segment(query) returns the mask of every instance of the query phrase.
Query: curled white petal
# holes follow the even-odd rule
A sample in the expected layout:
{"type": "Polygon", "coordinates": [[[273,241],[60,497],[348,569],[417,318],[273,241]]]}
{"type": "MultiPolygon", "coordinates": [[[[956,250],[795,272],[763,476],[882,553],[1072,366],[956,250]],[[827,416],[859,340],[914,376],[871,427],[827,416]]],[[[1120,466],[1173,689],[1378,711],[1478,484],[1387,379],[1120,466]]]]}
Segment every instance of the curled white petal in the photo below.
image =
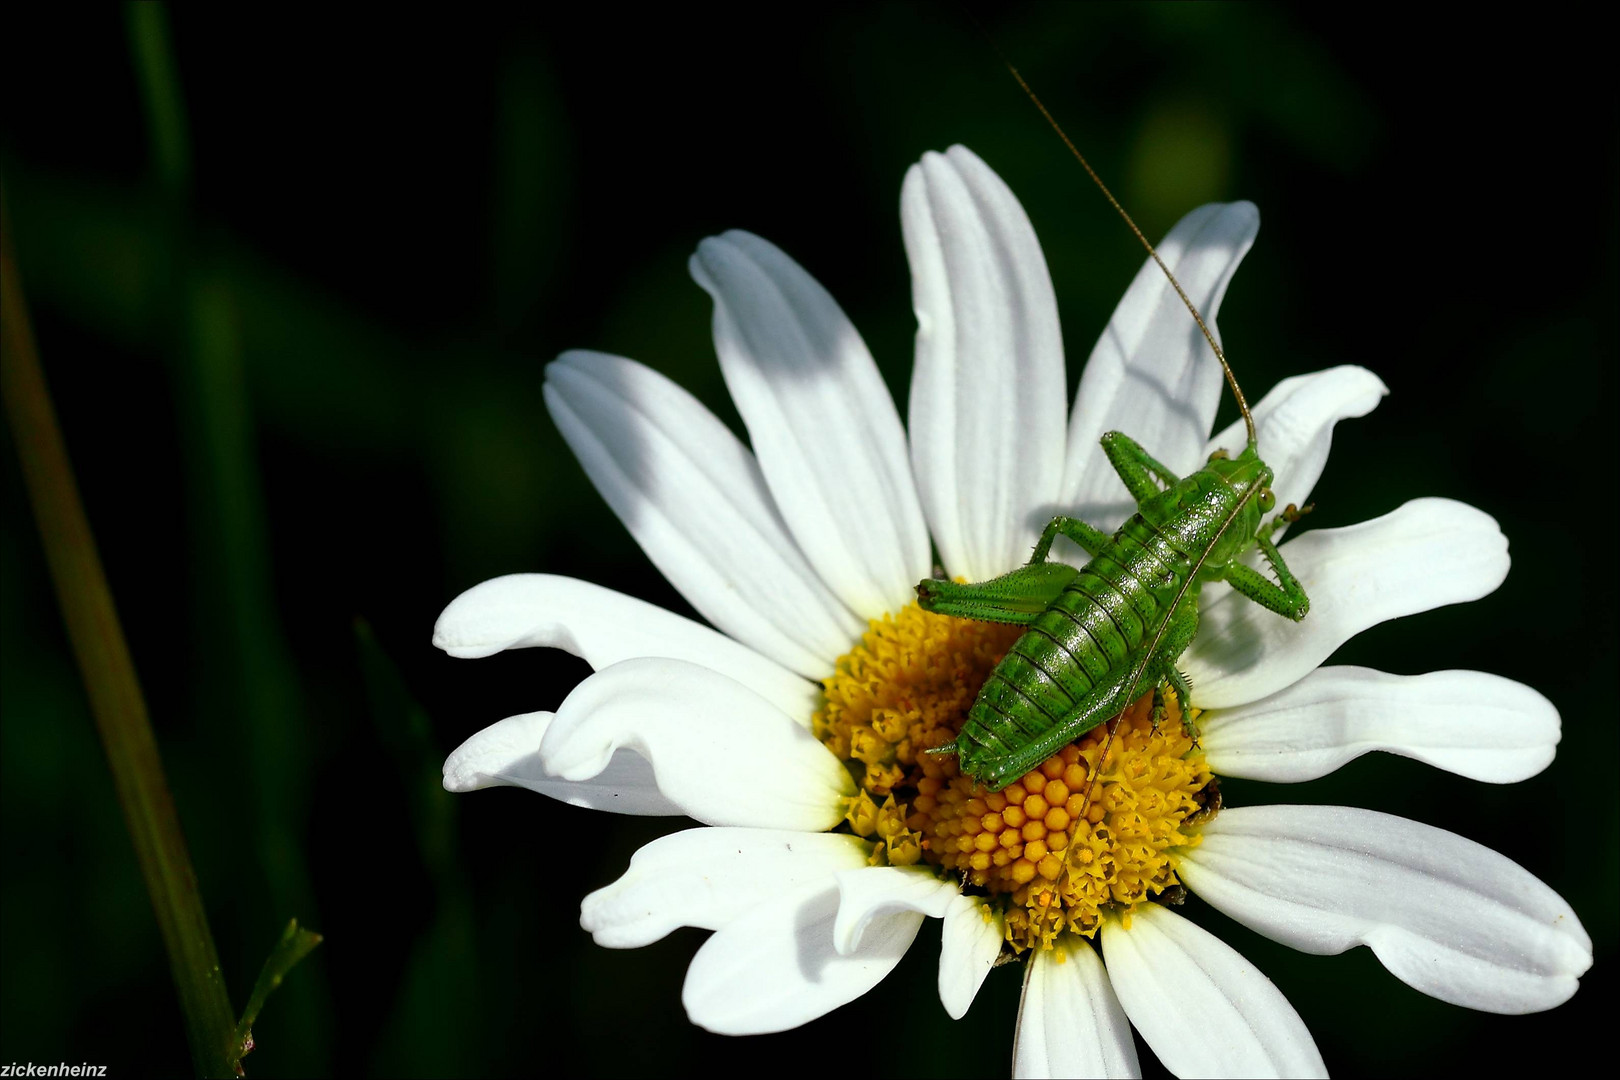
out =
{"type": "Polygon", "coordinates": [[[1549,887],[1506,857],[1450,832],[1389,815],[1353,808],[1322,806],[1263,806],[1225,810],[1203,830],[1203,843],[1183,853],[1181,874],[1186,884],[1212,905],[1260,933],[1307,953],[1332,954],[1366,943],[1396,977],[1424,993],[1454,1004],[1496,1013],[1516,1014],[1550,1009],[1571,997],[1592,960],[1592,942],[1568,904],[1549,887]]]}
{"type": "Polygon", "coordinates": [[[948,1015],[957,1020],[965,1016],[982,984],[998,958],[1004,938],[1004,917],[984,904],[982,899],[958,894],[950,901],[943,919],[939,982],[941,1001],[948,1015]]]}
{"type": "Polygon", "coordinates": [[[1409,757],[1473,779],[1495,783],[1515,783],[1541,772],[1553,759],[1560,736],[1559,712],[1544,696],[1524,685],[1495,675],[1471,671],[1443,671],[1414,676],[1392,675],[1361,667],[1333,666],[1317,669],[1292,686],[1259,701],[1233,708],[1209,710],[1199,720],[1208,763],[1217,774],[1278,782],[1299,782],[1323,776],[1365,753],[1377,750],[1409,757]]]}
{"type": "Polygon", "coordinates": [[[539,745],[554,716],[551,712],[535,712],[506,718],[474,734],[453,751],[443,766],[443,785],[448,792],[463,792],[498,786],[522,787],[572,805],[640,816],[673,816],[684,812],[659,791],[648,761],[631,752],[616,753],[599,774],[581,783],[554,778],[541,767],[539,745]]]}
{"type": "Polygon", "coordinates": [[[657,568],[707,620],[723,632],[802,675],[820,676],[862,630],[862,623],[828,589],[803,556],[783,522],[751,452],[690,394],[646,366],[605,354],[571,350],[546,368],[545,401],[555,423],[595,486],[657,568]]]}
{"type": "MultiPolygon", "coordinates": [[[[1370,412],[1389,391],[1377,375],[1360,366],[1346,365],[1305,375],[1288,377],[1277,384],[1252,410],[1260,456],[1274,470],[1273,490],[1278,508],[1291,504],[1305,506],[1329,456],[1333,429],[1340,420],[1363,416],[1370,412]]],[[[1241,418],[1208,442],[1205,455],[1221,447],[1236,457],[1246,446],[1246,431],[1241,418]]],[[[1284,522],[1273,535],[1276,540],[1287,526],[1284,522]]]]}
{"type": "Polygon", "coordinates": [[[1493,591],[1504,579],[1509,566],[1507,542],[1493,518],[1470,506],[1446,499],[1416,498],[1382,517],[1345,528],[1314,530],[1292,539],[1279,550],[1307,593],[1311,606],[1307,617],[1297,623],[1271,612],[1217,581],[1203,592],[1198,633],[1184,660],[1197,706],[1217,709],[1256,701],[1298,681],[1354,635],[1376,623],[1450,604],[1475,600],[1493,591]]]}
{"type": "MultiPolygon", "coordinates": [[[[1224,384],[1220,368],[1205,339],[1161,269],[1150,258],[1139,271],[1092,352],[1081,379],[1070,424],[1062,493],[1066,511],[1108,531],[1114,529],[1136,508],[1100,449],[1099,440],[1108,430],[1122,430],[1177,475],[1186,475],[1205,463],[1204,453],[1224,384]]],[[[1238,202],[1203,206],[1184,216],[1156,248],[1219,339],[1216,317],[1230,279],[1259,232],[1259,212],[1252,203],[1238,202]]]]}
{"type": "Polygon", "coordinates": [[[1327,1070],[1308,1030],[1281,992],[1264,975],[1218,938],[1160,905],[1146,904],[1134,909],[1128,931],[1117,919],[1106,922],[1102,936],[1108,974],[1125,1012],[1162,1064],[1176,1076],[1323,1077],[1327,1070]]]}
{"type": "Polygon", "coordinates": [[[933,871],[925,867],[883,867],[865,866],[858,869],[846,870],[836,875],[841,897],[834,929],[834,946],[842,956],[859,952],[864,934],[874,920],[897,911],[914,911],[927,917],[942,918],[952,899],[961,896],[955,885],[938,877],[933,871]]]}
{"type": "Polygon", "coordinates": [[[819,831],[832,828],[844,816],[839,801],[855,791],[847,770],[808,731],[752,691],[717,672],[681,661],[649,658],[622,661],[589,677],[566,698],[540,745],[541,763],[551,775],[580,782],[597,776],[620,750],[628,750],[650,761],[659,791],[685,813],[708,824],[819,831]]]}
{"type": "Polygon", "coordinates": [[[731,1035],[758,1034],[787,1030],[805,1024],[866,993],[895,967],[913,940],[925,916],[906,910],[876,917],[866,929],[859,952],[846,956],[834,949],[833,930],[841,894],[835,883],[822,888],[813,884],[775,897],[718,930],[698,951],[689,967],[681,998],[692,1022],[712,1032],[731,1035]]]}
{"type": "Polygon", "coordinates": [[[434,629],[434,645],[459,659],[485,657],[512,647],[556,647],[583,658],[598,670],[624,659],[654,657],[680,659],[710,667],[749,687],[783,710],[807,723],[820,693],[815,684],[721,633],[657,606],[598,585],[550,574],[513,574],[483,582],[458,596],[442,613],[434,629]]]}
{"type": "Polygon", "coordinates": [[[902,193],[902,222],[918,326],[909,411],[912,460],[927,516],[948,573],[982,581],[1023,562],[1058,498],[1063,469],[1065,390],[1062,343],[1055,298],[1044,258],[1028,216],[1004,182],[970,150],[956,145],[943,154],[930,153],[908,170],[902,193]]]}
{"type": "Polygon", "coordinates": [[[832,296],[782,250],[750,233],[736,230],[704,240],[689,263],[692,276],[714,298],[714,337],[723,375],[780,512],[810,563],[850,609],[868,620],[895,610],[911,599],[915,584],[930,571],[929,538],[908,460],[905,435],[892,399],[864,342],[832,296]]]}
{"type": "Polygon", "coordinates": [[[1036,950],[1028,962],[1015,1035],[1013,1074],[1015,1078],[1104,1077],[1137,1077],[1141,1074],[1128,1019],[1115,994],[1101,959],[1084,939],[1067,935],[1057,941],[1057,951],[1036,950]]]}
{"type": "Polygon", "coordinates": [[[696,828],[660,837],[637,851],[625,873],[617,881],[586,896],[581,907],[581,925],[602,947],[633,948],[651,944],[682,925],[715,930],[782,894],[816,882],[823,888],[837,872],[866,865],[868,849],[856,836],[741,828],[696,828]]]}

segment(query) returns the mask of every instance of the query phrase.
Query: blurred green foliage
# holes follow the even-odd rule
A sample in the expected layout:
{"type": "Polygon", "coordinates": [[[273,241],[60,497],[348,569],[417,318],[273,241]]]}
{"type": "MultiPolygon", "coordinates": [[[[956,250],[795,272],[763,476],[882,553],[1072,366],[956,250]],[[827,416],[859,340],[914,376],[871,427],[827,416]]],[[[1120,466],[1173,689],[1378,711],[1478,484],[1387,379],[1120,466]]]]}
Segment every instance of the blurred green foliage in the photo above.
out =
{"type": "MultiPolygon", "coordinates": [[[[726,1072],[849,1042],[849,1061],[902,1075],[999,1074],[1009,1060],[1018,978],[998,971],[964,1023],[949,1023],[934,996],[935,928],[873,997],[781,1037],[722,1040],[685,1023],[678,992],[698,931],[629,953],[597,949],[577,927],[577,903],[669,823],[594,815],[510,789],[452,798],[436,787],[442,757],[473,731],[511,713],[555,707],[586,667],[541,651],[458,663],[427,644],[437,611],[461,589],[505,571],[568,572],[686,611],[582,478],[540,403],[541,365],[568,346],[622,352],[672,375],[739,430],[711,352],[708,301],[686,277],[684,259],[702,236],[741,226],[783,245],[840,298],[903,403],[913,329],[896,206],[903,170],[924,151],[964,142],[1002,173],[1036,222],[1058,290],[1073,381],[1141,255],[956,8],[885,5],[751,16],[670,8],[387,22],[385,15],[180,8],[172,17],[182,135],[151,129],[120,12],[39,8],[10,18],[0,162],[40,348],[164,752],[233,996],[238,1005],[289,915],[327,937],[264,1010],[250,1075],[726,1072]]],[[[1603,41],[1592,27],[1470,19],[1420,26],[1361,9],[1016,5],[987,13],[992,31],[1153,236],[1204,200],[1253,198],[1266,225],[1226,299],[1221,329],[1251,398],[1285,375],[1350,362],[1373,367],[1393,391],[1376,413],[1340,428],[1311,526],[1346,525],[1423,494],[1463,498],[1497,517],[1513,544],[1515,573],[1487,600],[1371,629],[1336,658],[1402,672],[1473,666],[1529,682],[1560,706],[1566,733],[1556,764],[1527,784],[1491,789],[1399,760],[1364,761],[1298,790],[1230,783],[1229,800],[1347,802],[1430,821],[1505,851],[1569,898],[1598,944],[1599,961],[1572,1004],[1533,1018],[1491,1018],[1432,1002],[1387,976],[1371,956],[1301,957],[1190,905],[1288,993],[1337,1072],[1499,1069],[1588,1044],[1614,959],[1620,817],[1614,775],[1615,574],[1608,547],[1615,437],[1616,112],[1603,41]]],[[[158,938],[55,610],[7,438],[0,545],[0,868],[0,1061],[106,1061],[122,1073],[185,1073],[186,1049],[158,938]]]]}

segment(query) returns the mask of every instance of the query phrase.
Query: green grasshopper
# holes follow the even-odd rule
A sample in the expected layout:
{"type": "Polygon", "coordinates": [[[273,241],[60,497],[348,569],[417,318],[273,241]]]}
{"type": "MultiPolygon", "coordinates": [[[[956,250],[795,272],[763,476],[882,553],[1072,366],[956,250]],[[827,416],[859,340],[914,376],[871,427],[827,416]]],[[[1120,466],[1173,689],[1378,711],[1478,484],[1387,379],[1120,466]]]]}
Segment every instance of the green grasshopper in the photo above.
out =
{"type": "MultiPolygon", "coordinates": [[[[1191,689],[1175,663],[1197,632],[1199,591],[1205,581],[1224,580],[1245,597],[1296,621],[1307,614],[1310,601],[1269,538],[1279,523],[1299,517],[1292,507],[1262,527],[1261,518],[1273,508],[1272,471],[1259,457],[1251,429],[1248,447],[1235,459],[1218,450],[1204,469],[1179,479],[1127,436],[1114,431],[1102,436],[1103,450],[1139,507],[1112,537],[1075,517],[1057,516],[1044,528],[1029,563],[990,581],[970,585],[929,578],[917,585],[921,607],[938,614],[1028,627],[984,683],[953,746],[963,772],[997,792],[1090,729],[1117,716],[1144,692],[1154,690],[1154,725],[1165,716],[1161,685],[1170,685],[1183,705],[1190,701],[1191,689]],[[1058,534],[1068,537],[1093,556],[1083,569],[1046,559],[1058,534]],[[1256,544],[1277,575],[1278,583],[1236,560],[1256,544]]],[[[1189,734],[1196,739],[1196,730],[1183,712],[1189,734]]]]}
{"type": "Polygon", "coordinates": [[[1175,690],[1189,737],[1198,738],[1186,708],[1192,691],[1175,663],[1197,633],[1199,595],[1204,582],[1223,580],[1247,598],[1295,621],[1305,618],[1310,602],[1270,538],[1279,523],[1301,516],[1292,504],[1267,525],[1260,520],[1274,508],[1273,471],[1259,457],[1252,414],[1222,350],[1174,275],[1014,68],[1015,77],[1160,266],[1203,331],[1231,387],[1247,429],[1247,447],[1236,459],[1218,449],[1203,469],[1179,479],[1126,435],[1109,431],[1100,442],[1139,510],[1111,536],[1074,517],[1057,516],[1044,528],[1028,564],[989,581],[970,585],[929,578],[916,586],[922,609],[939,614],[1028,627],[984,683],[955,742],[931,752],[957,755],[962,772],[997,792],[1086,732],[1115,718],[1151,688],[1155,728],[1166,714],[1163,685],[1175,690]],[[1058,534],[1071,538],[1092,557],[1082,570],[1046,559],[1058,534]],[[1277,575],[1277,583],[1237,560],[1256,545],[1277,575]]]}

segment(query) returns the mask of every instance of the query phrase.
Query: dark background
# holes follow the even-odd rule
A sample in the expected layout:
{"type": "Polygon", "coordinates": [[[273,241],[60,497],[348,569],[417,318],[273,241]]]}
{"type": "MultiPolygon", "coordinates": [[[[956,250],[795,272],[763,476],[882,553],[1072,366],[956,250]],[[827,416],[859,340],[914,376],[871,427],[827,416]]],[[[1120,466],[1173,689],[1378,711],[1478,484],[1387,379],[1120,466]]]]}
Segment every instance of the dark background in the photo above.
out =
{"type": "MultiPolygon", "coordinates": [[[[442,758],[473,731],[511,713],[556,707],[586,666],[539,650],[454,662],[428,645],[435,615],[459,590],[502,572],[572,573],[686,611],[586,483],[543,411],[541,365],[568,346],[622,352],[670,374],[737,427],[708,342],[710,303],[684,272],[696,241],[731,226],[756,230],[798,258],[844,305],[904,403],[914,330],[897,211],[903,170],[926,150],[966,143],[1006,179],[1034,219],[1057,287],[1073,381],[1142,256],[957,7],[781,8],[782,16],[583,5],[559,22],[471,13],[412,22],[303,10],[180,8],[170,20],[192,164],[185,194],[164,195],[123,12],[115,7],[10,11],[0,74],[5,194],[39,347],[152,713],[236,1005],[289,915],[327,935],[261,1016],[250,1075],[632,1073],[767,1069],[790,1056],[883,1075],[1005,1073],[1018,997],[1017,970],[996,971],[965,1021],[950,1023],[936,997],[937,924],[877,991],[812,1026],[776,1037],[720,1039],[687,1024],[678,993],[697,930],[630,953],[598,949],[577,926],[578,901],[672,823],[594,815],[508,788],[452,798],[437,787],[442,758]]],[[[1572,1003],[1542,1016],[1500,1019],[1433,1002],[1387,975],[1368,951],[1309,958],[1255,937],[1192,900],[1186,910],[1234,944],[1289,995],[1337,1073],[1538,1069],[1598,1046],[1616,939],[1615,483],[1616,115],[1609,36],[1568,20],[1415,24],[1386,11],[1015,6],[986,15],[992,30],[1153,237],[1202,201],[1246,197],[1260,204],[1265,227],[1227,296],[1220,327],[1251,399],[1283,376],[1349,362],[1372,367],[1392,389],[1376,413],[1340,427],[1310,526],[1348,525],[1425,494],[1465,499],[1497,517],[1511,541],[1515,570],[1492,597],[1370,629],[1335,658],[1403,673],[1464,666],[1506,674],[1548,694],[1565,720],[1558,760],[1531,782],[1492,788],[1381,754],[1297,789],[1230,782],[1229,802],[1347,802],[1431,822],[1505,852],[1567,897],[1595,939],[1599,961],[1572,1003]]],[[[182,1073],[190,1066],[166,963],[56,610],[9,439],[0,455],[3,721],[0,1061],[109,1062],[117,1073],[182,1073]]]]}

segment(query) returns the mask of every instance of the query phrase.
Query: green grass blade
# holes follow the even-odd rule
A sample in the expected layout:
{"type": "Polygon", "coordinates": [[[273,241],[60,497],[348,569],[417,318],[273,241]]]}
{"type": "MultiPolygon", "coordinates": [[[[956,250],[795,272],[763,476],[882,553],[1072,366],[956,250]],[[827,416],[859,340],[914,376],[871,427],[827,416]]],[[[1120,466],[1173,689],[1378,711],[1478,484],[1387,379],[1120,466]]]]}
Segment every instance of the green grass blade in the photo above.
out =
{"type": "Polygon", "coordinates": [[[189,188],[191,167],[189,134],[170,42],[167,6],[159,3],[139,2],[125,5],[128,32],[138,74],[144,109],[151,127],[154,170],[161,188],[177,200],[183,198],[189,188]]]}
{"type": "Polygon", "coordinates": [[[236,1026],[236,1045],[238,1049],[238,1059],[253,1049],[252,1027],[270,994],[279,986],[289,971],[323,941],[322,935],[299,927],[297,920],[291,919],[279,941],[266,958],[242,1016],[236,1026]]]}
{"type": "Polygon", "coordinates": [[[0,226],[4,247],[0,257],[0,388],[59,603],[161,931],[180,998],[195,1064],[200,1076],[231,1076],[236,1068],[231,1048],[235,1025],[212,936],[131,659],[40,366],[10,246],[10,220],[0,226]]]}

